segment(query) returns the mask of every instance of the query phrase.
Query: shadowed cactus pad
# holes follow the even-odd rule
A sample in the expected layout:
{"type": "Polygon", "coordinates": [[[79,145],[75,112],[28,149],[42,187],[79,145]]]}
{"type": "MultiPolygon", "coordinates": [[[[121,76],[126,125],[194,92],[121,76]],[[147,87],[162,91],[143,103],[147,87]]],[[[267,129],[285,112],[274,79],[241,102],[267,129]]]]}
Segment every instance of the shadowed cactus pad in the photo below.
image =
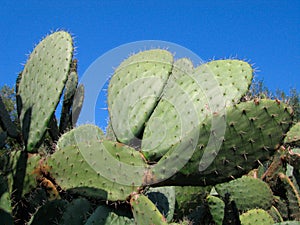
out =
{"type": "Polygon", "coordinates": [[[209,208],[209,209],[214,221],[217,225],[222,225],[223,220],[224,218],[224,214],[225,204],[220,198],[210,195],[206,197],[207,201],[208,204],[209,208]]]}
{"type": "Polygon", "coordinates": [[[125,216],[121,216],[116,214],[112,209],[106,206],[100,206],[96,208],[96,209],[87,220],[85,224],[86,225],[112,225],[110,224],[119,225],[135,225],[135,223],[133,219],[125,216]]]}
{"type": "Polygon", "coordinates": [[[145,194],[156,206],[158,209],[163,215],[166,219],[169,223],[172,219],[174,214],[176,198],[175,193],[175,187],[173,186],[165,186],[167,187],[162,187],[150,188],[145,194]]]}

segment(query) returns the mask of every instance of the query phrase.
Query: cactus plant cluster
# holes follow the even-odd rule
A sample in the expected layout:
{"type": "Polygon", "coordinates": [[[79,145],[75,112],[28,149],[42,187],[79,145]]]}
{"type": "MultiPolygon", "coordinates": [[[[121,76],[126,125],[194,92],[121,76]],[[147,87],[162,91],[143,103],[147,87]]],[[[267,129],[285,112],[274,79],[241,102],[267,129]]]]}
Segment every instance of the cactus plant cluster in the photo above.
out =
{"type": "Polygon", "coordinates": [[[0,155],[0,219],[5,224],[104,224],[156,224],[296,224],[300,219],[300,201],[299,192],[300,178],[299,123],[293,125],[293,110],[287,105],[271,99],[243,101],[243,96],[247,93],[253,77],[253,68],[246,62],[234,59],[210,61],[195,68],[188,58],[175,59],[170,52],[160,49],[147,50],[133,55],[121,63],[110,80],[108,91],[108,104],[110,119],[106,134],[97,126],[88,124],[75,126],[83,102],[84,90],[83,85],[78,85],[77,60],[73,58],[73,44],[71,35],[63,30],[47,35],[33,50],[17,80],[16,91],[20,129],[11,120],[0,97],[1,144],[5,146],[8,137],[18,140],[15,149],[3,148],[0,155]],[[56,117],[57,106],[61,98],[63,106],[59,122],[56,117]]]}

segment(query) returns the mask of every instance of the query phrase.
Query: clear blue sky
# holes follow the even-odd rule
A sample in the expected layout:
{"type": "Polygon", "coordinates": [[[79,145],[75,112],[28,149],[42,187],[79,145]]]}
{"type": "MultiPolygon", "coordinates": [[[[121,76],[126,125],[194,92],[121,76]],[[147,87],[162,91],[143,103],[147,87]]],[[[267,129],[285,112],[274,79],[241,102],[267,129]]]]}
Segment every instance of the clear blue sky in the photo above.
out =
{"type": "Polygon", "coordinates": [[[79,61],[79,75],[82,75],[93,61],[106,52],[120,45],[135,41],[148,40],[161,40],[175,43],[183,46],[191,50],[204,60],[226,58],[234,56],[241,59],[251,60],[259,70],[256,75],[259,79],[263,79],[266,85],[272,90],[278,88],[288,91],[291,86],[300,90],[300,1],[289,0],[285,1],[268,0],[264,1],[180,1],[92,1],[61,1],[53,0],[49,1],[2,1],[0,9],[0,77],[0,86],[6,84],[13,86],[18,72],[22,70],[21,63],[26,62],[26,56],[40,39],[52,30],[65,29],[75,35],[76,57],[79,61]]]}

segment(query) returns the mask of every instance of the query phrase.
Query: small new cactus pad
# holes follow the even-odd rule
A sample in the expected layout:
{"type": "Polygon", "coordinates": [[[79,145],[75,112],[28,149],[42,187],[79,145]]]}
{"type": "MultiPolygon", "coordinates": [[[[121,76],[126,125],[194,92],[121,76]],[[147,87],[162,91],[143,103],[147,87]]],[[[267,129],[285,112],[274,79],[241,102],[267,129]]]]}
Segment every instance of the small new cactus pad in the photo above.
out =
{"type": "Polygon", "coordinates": [[[172,69],[173,57],[171,53],[167,51],[158,49],[153,49],[136,54],[130,57],[119,66],[112,77],[108,89],[108,107],[113,129],[119,141],[123,143],[129,143],[133,140],[138,137],[143,129],[145,124],[157,103],[172,69]]]}
{"type": "Polygon", "coordinates": [[[215,131],[211,125],[214,118],[209,117],[203,121],[201,125],[199,138],[197,147],[191,157],[187,159],[184,150],[190,147],[192,140],[186,144],[186,148],[182,148],[176,149],[177,146],[173,146],[156,164],[152,166],[144,183],[156,183],[161,182],[161,185],[206,185],[219,183],[242,176],[258,165],[258,161],[264,161],[270,158],[281,142],[290,125],[292,118],[290,108],[283,104],[278,105],[274,100],[261,100],[259,104],[252,102],[242,102],[234,106],[226,108],[226,117],[222,119],[226,127],[224,136],[215,136],[215,131]],[[212,143],[222,141],[220,150],[212,143]],[[186,162],[183,168],[179,167],[186,162]],[[209,146],[209,140],[213,141],[209,146]],[[207,165],[207,161],[212,163],[207,165]],[[175,174],[170,178],[170,174],[175,174]]]}
{"type": "Polygon", "coordinates": [[[166,219],[164,217],[159,211],[152,201],[147,197],[143,195],[138,194],[134,194],[130,199],[130,203],[135,221],[136,225],[147,225],[152,224],[167,225],[166,219]]]}
{"type": "Polygon", "coordinates": [[[259,224],[264,225],[272,225],[274,224],[274,220],[272,218],[265,210],[261,209],[252,209],[241,215],[240,216],[241,225],[257,225],[259,224]]]}
{"type": "Polygon", "coordinates": [[[22,73],[22,77],[19,84],[17,96],[21,111],[19,116],[24,140],[25,140],[26,150],[30,152],[36,151],[37,146],[47,129],[48,123],[58,104],[68,75],[73,52],[72,38],[69,33],[63,31],[59,31],[48,36],[39,43],[31,53],[22,73]]]}
{"type": "MultiPolygon", "coordinates": [[[[218,114],[221,118],[225,113],[225,107],[238,102],[248,89],[251,83],[253,70],[249,64],[245,62],[237,60],[218,60],[203,64],[194,69],[192,63],[187,59],[183,58],[175,61],[171,74],[160,101],[154,111],[147,123],[144,133],[142,143],[142,151],[146,158],[151,161],[156,161],[164,155],[172,146],[185,145],[185,140],[197,139],[198,132],[202,121],[208,116],[214,115],[218,114]]],[[[193,145],[188,149],[186,149],[186,155],[194,150],[193,145]]]]}
{"type": "Polygon", "coordinates": [[[258,208],[269,210],[272,205],[273,198],[273,194],[270,188],[266,183],[259,179],[254,178],[245,176],[240,178],[229,182],[216,185],[215,188],[219,195],[225,198],[225,196],[228,192],[230,195],[230,199],[235,201],[237,208],[242,211],[246,211],[251,209],[258,208]]]}

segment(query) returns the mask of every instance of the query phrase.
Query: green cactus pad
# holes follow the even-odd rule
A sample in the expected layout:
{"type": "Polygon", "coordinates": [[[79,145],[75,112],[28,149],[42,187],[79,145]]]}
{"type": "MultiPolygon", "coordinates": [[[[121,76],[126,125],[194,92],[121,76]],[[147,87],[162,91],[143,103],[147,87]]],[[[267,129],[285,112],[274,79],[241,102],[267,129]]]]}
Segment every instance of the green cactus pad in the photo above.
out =
{"type": "Polygon", "coordinates": [[[66,132],[64,131],[73,127],[72,121],[71,109],[73,102],[73,101],[77,88],[78,82],[77,65],[77,61],[76,59],[72,61],[69,74],[66,82],[64,95],[63,99],[63,103],[60,120],[59,127],[60,134],[66,132]]]}
{"type": "Polygon", "coordinates": [[[76,199],[69,203],[65,209],[59,224],[62,225],[71,225],[69,224],[76,225],[82,225],[86,218],[91,208],[91,206],[88,200],[81,198],[77,199],[76,199]]]}
{"type": "Polygon", "coordinates": [[[215,130],[211,128],[212,118],[205,119],[202,123],[197,147],[192,157],[187,158],[184,150],[191,147],[188,142],[185,148],[176,149],[178,146],[173,146],[164,157],[147,172],[148,176],[144,183],[156,183],[161,182],[160,185],[205,185],[221,183],[241,176],[247,173],[252,169],[257,166],[259,161],[267,160],[279,146],[292,121],[290,108],[283,104],[278,105],[276,101],[268,100],[262,100],[259,104],[252,102],[243,102],[226,109],[226,119],[218,122],[225,123],[226,129],[224,135],[215,135],[215,130]],[[214,142],[221,142],[222,142],[220,149],[215,147],[214,142]],[[182,169],[180,166],[183,162],[187,162],[182,169]],[[210,165],[206,162],[212,162],[210,165]],[[169,178],[170,174],[174,176],[169,178]]]}
{"type": "Polygon", "coordinates": [[[72,106],[72,125],[75,126],[79,117],[79,115],[81,111],[83,105],[84,99],[84,88],[83,84],[80,84],[77,89],[75,94],[72,106]]]}
{"type": "Polygon", "coordinates": [[[100,141],[104,138],[104,134],[102,130],[98,127],[94,125],[90,124],[86,124],[75,128],[66,133],[61,136],[57,143],[57,149],[62,149],[68,146],[75,146],[79,143],[87,143],[92,140],[93,141],[100,141]]]}
{"type": "Polygon", "coordinates": [[[253,75],[253,70],[250,64],[246,62],[239,60],[213,60],[215,61],[208,62],[207,65],[218,82],[221,87],[223,96],[226,98],[226,106],[231,105],[240,101],[240,99],[245,93],[248,89],[251,83],[253,75]]]}
{"type": "Polygon", "coordinates": [[[113,211],[112,209],[106,206],[100,206],[96,208],[96,209],[93,213],[88,219],[84,225],[112,225],[110,224],[117,225],[133,225],[135,224],[132,218],[127,218],[129,217],[119,215],[114,212],[113,211]]]}
{"type": "Polygon", "coordinates": [[[158,209],[163,215],[166,219],[169,223],[173,218],[175,207],[176,198],[175,197],[175,187],[173,186],[168,186],[164,187],[160,187],[150,188],[145,194],[156,206],[158,209]]]}
{"type": "Polygon", "coordinates": [[[151,200],[147,197],[143,195],[136,194],[131,197],[130,202],[130,203],[135,221],[136,225],[147,225],[152,224],[167,225],[166,219],[163,216],[159,211],[151,200]]]}
{"type": "Polygon", "coordinates": [[[256,208],[259,208],[267,210],[272,206],[273,194],[269,186],[264,182],[258,179],[250,177],[245,176],[229,182],[216,185],[215,188],[219,195],[221,195],[223,199],[227,193],[229,193],[231,200],[235,201],[237,208],[242,211],[245,211],[256,208]]]}
{"type": "Polygon", "coordinates": [[[109,121],[107,126],[106,129],[106,136],[105,134],[106,139],[113,141],[117,141],[117,139],[114,133],[112,128],[111,121],[109,121]]]}
{"type": "Polygon", "coordinates": [[[278,176],[282,183],[286,191],[285,196],[286,194],[288,204],[287,205],[290,218],[296,220],[300,220],[300,196],[297,189],[291,180],[283,173],[279,173],[278,176]]]}
{"type": "Polygon", "coordinates": [[[24,164],[24,154],[22,154],[22,151],[12,151],[10,154],[10,163],[9,168],[11,172],[8,175],[9,192],[11,193],[17,191],[13,189],[14,176],[18,178],[14,178],[19,182],[22,181],[22,189],[19,188],[19,186],[14,186],[20,191],[20,197],[23,196],[28,193],[34,188],[35,188],[37,184],[36,177],[35,169],[38,167],[41,157],[38,155],[33,154],[27,159],[26,160],[26,164],[24,164]],[[23,163],[19,162],[23,161],[23,163]],[[25,171],[24,173],[23,175],[23,171],[25,171]]]}
{"type": "Polygon", "coordinates": [[[9,198],[11,197],[9,192],[8,191],[4,193],[0,196],[0,209],[1,209],[10,214],[12,213],[11,199],[9,198]]]}
{"type": "Polygon", "coordinates": [[[36,178],[39,174],[38,170],[41,160],[42,160],[40,155],[36,154],[33,154],[32,156],[31,154],[27,161],[26,172],[24,180],[23,192],[22,193],[23,196],[28,193],[37,186],[38,183],[36,178]]]}
{"type": "Polygon", "coordinates": [[[9,114],[7,110],[6,109],[5,105],[2,100],[1,95],[0,97],[0,126],[4,129],[2,130],[7,131],[7,133],[10,137],[15,138],[17,138],[19,135],[16,125],[12,122],[9,114]]]}
{"type": "Polygon", "coordinates": [[[300,171],[300,148],[292,148],[292,150],[291,148],[287,154],[287,159],[289,164],[294,168],[291,168],[295,171],[300,171]]]}
{"type": "Polygon", "coordinates": [[[196,110],[204,105],[196,100],[195,90],[200,92],[201,90],[199,86],[195,81],[193,75],[194,68],[190,60],[184,58],[176,61],[173,66],[172,73],[169,78],[168,82],[165,87],[162,97],[146,125],[146,127],[143,135],[142,146],[142,151],[145,157],[150,161],[156,161],[156,159],[161,157],[170,147],[174,143],[178,143],[182,135],[181,133],[197,127],[197,115],[196,110]],[[188,123],[189,127],[180,127],[188,123]],[[198,104],[195,107],[194,104],[198,104]]]}
{"type": "Polygon", "coordinates": [[[36,149],[47,128],[49,121],[57,106],[68,76],[71,61],[73,52],[72,39],[69,33],[63,31],[59,31],[48,36],[37,45],[29,57],[22,73],[22,78],[19,83],[17,96],[19,105],[21,105],[20,120],[23,136],[26,146],[27,151],[31,152],[36,151],[36,149]]]}
{"type": "Polygon", "coordinates": [[[210,212],[216,225],[222,225],[223,223],[224,214],[225,204],[220,198],[210,195],[206,197],[210,212]]]}
{"type": "Polygon", "coordinates": [[[113,129],[119,141],[123,143],[129,143],[139,136],[158,101],[172,68],[173,58],[172,54],[167,51],[159,49],[153,49],[136,54],[130,57],[119,66],[112,77],[108,89],[108,107],[113,129]]]}
{"type": "Polygon", "coordinates": [[[77,145],[68,146],[64,148],[61,148],[49,157],[47,159],[46,164],[51,168],[49,172],[56,182],[63,190],[67,190],[72,193],[77,193],[81,195],[114,201],[117,200],[125,200],[133,192],[137,191],[137,188],[141,186],[146,165],[139,153],[134,149],[121,144],[105,140],[101,141],[97,140],[91,140],[88,142],[78,142],[77,145]]]}
{"type": "Polygon", "coordinates": [[[291,128],[287,134],[284,140],[285,145],[286,144],[290,144],[300,146],[300,122],[297,123],[291,127],[291,128]]]}
{"type": "Polygon", "coordinates": [[[241,215],[240,216],[241,225],[256,225],[260,224],[267,225],[272,225],[274,224],[274,220],[272,218],[265,210],[261,209],[252,209],[241,215]]]}
{"type": "MultiPolygon", "coordinates": [[[[185,145],[184,140],[197,139],[199,128],[202,121],[209,115],[218,113],[221,117],[225,112],[225,107],[238,102],[248,89],[252,79],[252,68],[248,63],[237,60],[218,60],[203,64],[194,69],[192,63],[183,57],[174,63],[172,72],[166,86],[162,97],[149,120],[145,129],[142,144],[142,151],[146,158],[151,161],[156,161],[168,151],[173,145],[185,145]]],[[[190,154],[195,148],[192,144],[191,149],[186,149],[186,154],[190,154]]]]}
{"type": "Polygon", "coordinates": [[[267,211],[273,219],[275,223],[276,222],[280,223],[278,222],[283,222],[283,220],[282,216],[279,211],[276,207],[272,205],[272,207],[267,211]]]}
{"type": "Polygon", "coordinates": [[[204,204],[206,196],[209,194],[211,187],[209,186],[205,187],[197,186],[175,186],[176,206],[174,214],[176,215],[176,217],[181,219],[185,216],[189,214],[199,206],[204,204]]]}
{"type": "Polygon", "coordinates": [[[284,221],[286,222],[275,223],[272,225],[300,225],[300,221],[284,221]]]}

